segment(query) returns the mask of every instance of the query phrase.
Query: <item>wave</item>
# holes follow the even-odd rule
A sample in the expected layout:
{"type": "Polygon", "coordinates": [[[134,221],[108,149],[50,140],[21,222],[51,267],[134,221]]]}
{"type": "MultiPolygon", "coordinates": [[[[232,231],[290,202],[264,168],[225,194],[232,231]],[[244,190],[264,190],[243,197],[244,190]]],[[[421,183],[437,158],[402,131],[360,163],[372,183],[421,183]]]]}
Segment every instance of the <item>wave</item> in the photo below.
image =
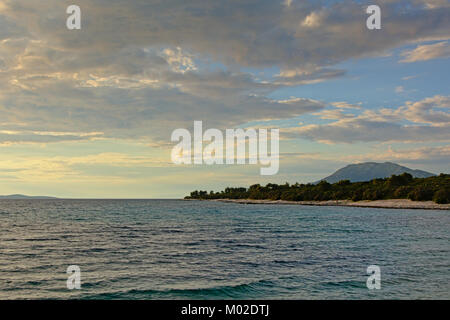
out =
{"type": "Polygon", "coordinates": [[[83,299],[155,299],[233,299],[240,298],[262,294],[266,289],[273,288],[275,284],[271,281],[267,280],[260,280],[255,282],[226,286],[220,286],[208,288],[166,289],[168,290],[135,289],[118,292],[106,292],[94,295],[84,296],[83,299]]]}
{"type": "Polygon", "coordinates": [[[319,286],[323,288],[324,289],[329,288],[329,289],[333,288],[337,288],[352,289],[352,288],[357,289],[366,289],[366,283],[363,281],[350,280],[347,280],[343,281],[330,281],[318,283],[317,286],[319,286]]]}

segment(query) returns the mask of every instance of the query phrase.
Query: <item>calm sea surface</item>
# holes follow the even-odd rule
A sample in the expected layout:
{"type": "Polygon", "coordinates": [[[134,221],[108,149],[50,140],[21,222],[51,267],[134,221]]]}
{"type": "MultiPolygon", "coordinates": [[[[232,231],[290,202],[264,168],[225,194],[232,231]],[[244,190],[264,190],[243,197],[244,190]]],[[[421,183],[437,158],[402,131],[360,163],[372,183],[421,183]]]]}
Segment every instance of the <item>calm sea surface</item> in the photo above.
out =
{"type": "Polygon", "coordinates": [[[310,299],[411,299],[450,298],[450,211],[400,210],[332,207],[316,207],[281,205],[246,205],[210,202],[166,200],[0,200],[0,299],[68,299],[310,299]],[[78,265],[81,269],[81,290],[69,291],[66,286],[68,265],[78,265]],[[368,290],[366,268],[373,263],[381,268],[381,290],[368,290]]]}

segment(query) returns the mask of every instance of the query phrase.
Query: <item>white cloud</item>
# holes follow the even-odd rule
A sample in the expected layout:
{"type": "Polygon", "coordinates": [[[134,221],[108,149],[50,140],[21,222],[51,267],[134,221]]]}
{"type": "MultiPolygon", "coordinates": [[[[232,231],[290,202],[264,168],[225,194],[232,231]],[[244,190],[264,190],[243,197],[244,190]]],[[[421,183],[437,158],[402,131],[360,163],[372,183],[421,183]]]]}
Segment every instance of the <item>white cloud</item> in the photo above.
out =
{"type": "Polygon", "coordinates": [[[405,119],[417,123],[426,123],[437,126],[440,126],[444,124],[450,124],[450,97],[440,96],[435,96],[416,102],[412,102],[408,101],[404,107],[399,108],[395,113],[399,116],[403,115],[405,119]]]}
{"type": "Polygon", "coordinates": [[[323,20],[324,16],[324,12],[319,12],[313,11],[315,12],[311,12],[304,20],[302,24],[302,26],[306,27],[311,28],[319,27],[321,24],[323,20]]]}
{"type": "Polygon", "coordinates": [[[351,104],[347,102],[342,102],[343,101],[339,102],[333,102],[330,104],[339,109],[361,109],[361,103],[355,104],[351,104]]]}
{"type": "Polygon", "coordinates": [[[403,86],[398,86],[395,88],[395,92],[399,94],[404,92],[405,90],[403,86]]]}
{"type": "Polygon", "coordinates": [[[421,61],[425,61],[440,58],[446,58],[450,57],[450,46],[448,41],[442,41],[444,42],[439,42],[435,44],[417,46],[415,49],[402,52],[401,54],[404,58],[399,62],[409,63],[421,61]]]}
{"type": "Polygon", "coordinates": [[[424,147],[394,149],[390,146],[385,150],[376,150],[375,152],[359,155],[344,156],[340,160],[347,162],[381,161],[379,162],[387,161],[391,161],[399,163],[430,163],[441,164],[448,167],[448,160],[450,157],[450,146],[424,147]]]}
{"type": "Polygon", "coordinates": [[[313,115],[319,116],[322,119],[336,120],[353,118],[355,116],[352,114],[345,113],[341,110],[324,110],[317,113],[313,113],[313,115]]]}
{"type": "Polygon", "coordinates": [[[401,78],[403,79],[401,80],[406,81],[417,78],[419,76],[406,76],[401,78]]]}
{"type": "Polygon", "coordinates": [[[291,138],[300,137],[316,141],[327,143],[339,143],[372,142],[376,141],[387,142],[391,141],[408,142],[441,141],[450,141],[450,113],[446,110],[450,108],[450,97],[436,96],[415,102],[407,102],[406,105],[396,109],[390,109],[384,108],[377,111],[368,110],[360,115],[352,117],[342,113],[330,111],[321,112],[317,114],[323,118],[338,120],[330,123],[321,125],[315,124],[292,128],[284,129],[282,131],[286,136],[291,138]],[[329,116],[324,118],[324,114],[329,116]]]}
{"type": "Polygon", "coordinates": [[[416,2],[424,4],[426,8],[433,9],[438,8],[442,8],[450,6],[450,4],[448,0],[415,0],[416,2]]]}
{"type": "Polygon", "coordinates": [[[284,0],[284,4],[286,7],[290,7],[292,4],[293,0],[284,0]]]}
{"type": "Polygon", "coordinates": [[[275,78],[275,84],[287,86],[302,85],[319,83],[325,81],[343,76],[346,72],[344,71],[346,70],[326,68],[309,67],[302,69],[298,68],[288,69],[283,69],[275,78]]]}
{"type": "Polygon", "coordinates": [[[176,49],[167,48],[162,51],[167,61],[171,67],[172,71],[176,72],[183,73],[190,71],[194,71],[198,69],[197,68],[194,63],[192,55],[184,53],[180,47],[174,48],[176,49]]]}

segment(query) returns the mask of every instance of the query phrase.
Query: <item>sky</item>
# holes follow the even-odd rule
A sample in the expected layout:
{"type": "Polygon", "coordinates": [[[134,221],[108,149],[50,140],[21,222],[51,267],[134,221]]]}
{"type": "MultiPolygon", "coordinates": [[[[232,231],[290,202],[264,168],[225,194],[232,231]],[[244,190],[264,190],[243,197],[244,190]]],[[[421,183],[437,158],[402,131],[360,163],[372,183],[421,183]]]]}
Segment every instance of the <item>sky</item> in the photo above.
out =
{"type": "Polygon", "coordinates": [[[255,183],[312,182],[324,177],[347,164],[369,161],[389,161],[435,173],[450,173],[450,0],[313,1],[279,0],[95,0],[0,0],[0,194],[47,195],[74,198],[180,198],[197,189],[220,190],[227,186],[248,186],[255,183]],[[204,127],[222,130],[236,128],[280,128],[280,168],[277,175],[260,176],[260,165],[174,165],[171,160],[171,134],[177,127],[192,130],[195,119],[203,121],[204,127]],[[382,8],[381,30],[368,30],[366,7],[374,4],[382,8]],[[68,30],[66,8],[74,4],[81,8],[81,30],[68,30]]]}

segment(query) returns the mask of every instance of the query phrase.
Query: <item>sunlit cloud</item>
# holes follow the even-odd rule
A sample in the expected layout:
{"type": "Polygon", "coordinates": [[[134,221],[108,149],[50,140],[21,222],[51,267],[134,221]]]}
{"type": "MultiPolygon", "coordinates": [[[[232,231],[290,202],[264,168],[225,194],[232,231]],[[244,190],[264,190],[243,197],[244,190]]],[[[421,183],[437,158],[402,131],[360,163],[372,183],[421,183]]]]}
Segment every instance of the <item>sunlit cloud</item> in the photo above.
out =
{"type": "Polygon", "coordinates": [[[435,44],[425,45],[421,45],[412,50],[402,52],[401,55],[404,58],[399,62],[409,63],[421,61],[425,61],[440,58],[446,58],[450,57],[450,45],[448,41],[440,42],[435,44]]]}

